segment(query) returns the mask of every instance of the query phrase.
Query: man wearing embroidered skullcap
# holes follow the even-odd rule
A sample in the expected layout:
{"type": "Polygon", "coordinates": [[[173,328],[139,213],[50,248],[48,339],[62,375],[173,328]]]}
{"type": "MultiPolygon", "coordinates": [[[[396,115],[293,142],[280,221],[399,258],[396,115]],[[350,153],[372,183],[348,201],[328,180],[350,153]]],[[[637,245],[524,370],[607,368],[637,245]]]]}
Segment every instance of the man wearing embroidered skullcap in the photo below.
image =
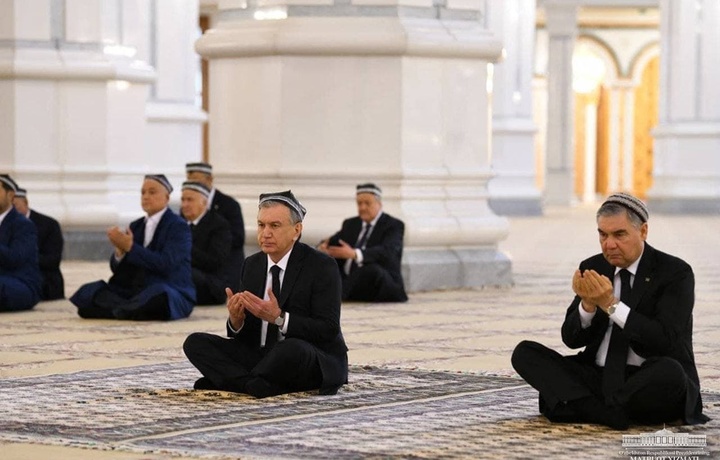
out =
{"type": "Polygon", "coordinates": [[[55,300],[64,298],[64,279],[60,267],[62,256],[64,241],[60,225],[56,219],[38,212],[34,209],[30,209],[26,190],[19,187],[13,201],[15,209],[34,223],[37,231],[39,264],[42,280],[41,300],[55,300]]]}
{"type": "Polygon", "coordinates": [[[192,276],[196,291],[196,305],[210,305],[223,304],[225,300],[226,275],[225,270],[231,256],[232,236],[229,223],[212,208],[208,209],[207,204],[210,190],[204,183],[191,181],[187,181],[182,184],[181,209],[181,214],[190,227],[192,235],[192,276]]]}
{"type": "Polygon", "coordinates": [[[137,320],[174,320],[190,316],[195,302],[195,292],[191,273],[191,232],[187,223],[167,207],[173,187],[163,174],[145,175],[141,190],[141,205],[147,216],[132,222],[126,230],[115,226],[107,230],[107,237],[115,249],[109,260],[113,275],[108,282],[101,280],[83,285],[69,300],[78,307],[78,315],[84,318],[95,318],[137,320]]]}
{"type": "Polygon", "coordinates": [[[320,394],[335,394],[348,378],[347,348],[340,328],[341,280],[333,259],[298,241],[302,232],[306,210],[297,198],[289,191],[260,194],[257,222],[257,238],[261,251],[248,257],[243,266],[241,292],[226,291],[229,317],[226,323],[227,338],[205,333],[193,333],[184,342],[184,353],[202,375],[193,386],[198,390],[222,390],[248,394],[260,398],[297,391],[319,390],[320,394]]]}
{"type": "Polygon", "coordinates": [[[18,188],[14,180],[7,174],[0,174],[0,312],[27,310],[31,309],[40,301],[41,285],[41,277],[38,265],[37,232],[33,223],[13,207],[13,200],[18,188]]]}
{"type": "Polygon", "coordinates": [[[347,219],[343,222],[340,230],[328,239],[322,241],[316,248],[336,259],[343,281],[343,300],[350,300],[376,302],[403,302],[407,300],[401,271],[404,231],[404,222],[382,211],[382,189],[373,183],[356,185],[356,199],[358,216],[347,219]]]}
{"type": "Polygon", "coordinates": [[[529,384],[539,391],[539,411],[553,422],[602,424],[622,431],[632,423],[647,425],[681,421],[686,424],[705,423],[708,419],[703,413],[692,343],[694,276],[691,267],[681,259],[657,250],[647,243],[649,214],[646,206],[640,199],[625,193],[616,193],[607,198],[596,213],[597,229],[602,252],[581,262],[572,279],[572,286],[575,296],[567,311],[561,330],[563,343],[573,349],[585,348],[578,355],[564,356],[536,342],[523,341],[515,348],[512,358],[513,367],[529,384]]]}
{"type": "Polygon", "coordinates": [[[223,269],[226,286],[235,291],[239,289],[240,277],[240,272],[244,258],[245,230],[242,212],[240,204],[230,196],[223,193],[214,186],[213,167],[208,163],[202,162],[186,163],[186,180],[203,183],[210,191],[207,202],[208,209],[212,209],[226,220],[229,224],[232,235],[232,247],[228,262],[223,269]]]}

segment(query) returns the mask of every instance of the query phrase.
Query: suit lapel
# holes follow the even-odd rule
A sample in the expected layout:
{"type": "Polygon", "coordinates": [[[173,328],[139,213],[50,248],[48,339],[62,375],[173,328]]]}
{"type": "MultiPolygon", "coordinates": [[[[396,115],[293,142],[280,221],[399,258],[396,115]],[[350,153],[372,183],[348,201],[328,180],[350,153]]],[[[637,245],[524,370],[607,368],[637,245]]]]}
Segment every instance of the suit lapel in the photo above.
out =
{"type": "Polygon", "coordinates": [[[292,292],[294,284],[297,280],[302,268],[303,261],[305,257],[305,249],[301,243],[296,243],[289,258],[285,274],[283,280],[280,296],[278,300],[279,306],[282,308],[289,296],[290,292],[292,292]]]}
{"type": "Polygon", "coordinates": [[[170,216],[171,210],[167,209],[162,216],[155,229],[152,240],[148,246],[148,249],[156,250],[158,242],[161,238],[165,229],[166,224],[170,216]]]}
{"type": "Polygon", "coordinates": [[[642,257],[638,266],[638,270],[635,276],[631,292],[630,307],[634,308],[638,305],[640,300],[649,287],[652,280],[652,274],[655,268],[655,249],[646,243],[642,257]]]}
{"type": "Polygon", "coordinates": [[[248,273],[250,279],[248,284],[249,290],[262,299],[264,296],[268,270],[267,256],[262,253],[261,262],[258,266],[258,269],[248,273]]]}
{"type": "Polygon", "coordinates": [[[368,243],[373,242],[381,235],[382,231],[387,224],[387,214],[383,213],[378,220],[375,225],[368,239],[368,243]]]}

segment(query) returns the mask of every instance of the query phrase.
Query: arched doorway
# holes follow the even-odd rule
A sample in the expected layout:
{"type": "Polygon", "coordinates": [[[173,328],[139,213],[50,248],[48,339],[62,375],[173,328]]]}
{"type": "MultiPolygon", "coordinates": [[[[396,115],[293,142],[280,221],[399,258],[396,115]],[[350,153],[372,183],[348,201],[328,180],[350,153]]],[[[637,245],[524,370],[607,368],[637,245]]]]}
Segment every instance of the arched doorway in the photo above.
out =
{"type": "Polygon", "coordinates": [[[573,86],[575,97],[575,193],[580,202],[594,202],[599,194],[606,194],[609,187],[609,172],[611,167],[609,119],[611,115],[610,104],[606,82],[617,80],[619,66],[616,58],[607,45],[592,37],[584,36],[579,38],[573,57],[573,86]]]}

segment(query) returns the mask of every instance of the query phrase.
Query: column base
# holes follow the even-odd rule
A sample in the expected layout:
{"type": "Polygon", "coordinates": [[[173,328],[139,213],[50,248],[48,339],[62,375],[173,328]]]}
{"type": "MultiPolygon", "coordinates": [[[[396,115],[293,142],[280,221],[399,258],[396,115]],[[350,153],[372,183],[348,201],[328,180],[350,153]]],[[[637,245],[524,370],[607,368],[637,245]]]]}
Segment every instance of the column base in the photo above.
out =
{"type": "Polygon", "coordinates": [[[543,214],[542,200],[539,198],[490,197],[488,201],[490,207],[495,214],[507,216],[539,216],[543,214]]]}
{"type": "Polygon", "coordinates": [[[702,215],[713,214],[720,214],[720,200],[718,197],[710,198],[694,198],[672,197],[665,197],[659,198],[651,197],[647,200],[650,213],[669,214],[698,214],[702,215]]]}
{"type": "Polygon", "coordinates": [[[479,288],[489,286],[507,286],[512,285],[512,263],[506,255],[494,249],[406,249],[404,253],[402,267],[406,290],[410,292],[415,292],[448,289],[479,288]]]}
{"type": "Polygon", "coordinates": [[[64,232],[64,241],[63,260],[80,260],[93,261],[108,260],[113,251],[112,247],[108,240],[106,232],[99,230],[93,230],[73,229],[64,232]]]}

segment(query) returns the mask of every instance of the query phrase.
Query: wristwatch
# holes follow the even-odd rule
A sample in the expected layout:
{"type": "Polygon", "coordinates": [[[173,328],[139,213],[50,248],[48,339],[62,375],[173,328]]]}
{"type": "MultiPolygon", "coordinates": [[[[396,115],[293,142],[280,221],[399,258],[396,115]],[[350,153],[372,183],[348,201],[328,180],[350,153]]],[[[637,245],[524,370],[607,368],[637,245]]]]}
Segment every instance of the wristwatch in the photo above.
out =
{"type": "Polygon", "coordinates": [[[285,320],[285,313],[281,311],[281,314],[274,320],[274,324],[281,328],[284,326],[285,320]]]}
{"type": "Polygon", "coordinates": [[[610,316],[615,313],[616,310],[619,305],[619,302],[611,304],[607,309],[606,312],[607,313],[609,317],[610,316]]]}

